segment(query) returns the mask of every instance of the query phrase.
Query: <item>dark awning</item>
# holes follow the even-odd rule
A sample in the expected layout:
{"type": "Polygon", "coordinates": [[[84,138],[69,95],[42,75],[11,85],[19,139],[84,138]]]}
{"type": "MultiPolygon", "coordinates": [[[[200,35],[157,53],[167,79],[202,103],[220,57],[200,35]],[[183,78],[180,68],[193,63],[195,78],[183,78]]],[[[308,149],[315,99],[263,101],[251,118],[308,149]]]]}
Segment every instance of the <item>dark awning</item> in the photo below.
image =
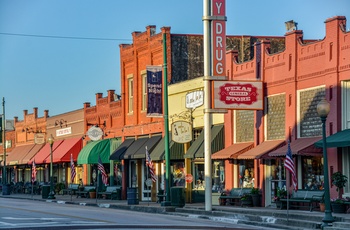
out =
{"type": "Polygon", "coordinates": [[[247,142],[243,143],[235,143],[226,148],[221,150],[217,152],[212,155],[212,159],[216,160],[221,159],[227,159],[231,158],[234,154],[240,154],[245,152],[249,150],[254,147],[254,143],[252,142],[247,142]]]}
{"type": "Polygon", "coordinates": [[[123,154],[122,159],[141,159],[145,158],[145,146],[147,146],[149,152],[151,152],[156,145],[161,139],[161,135],[155,135],[151,137],[141,137],[133,142],[126,151],[124,155],[123,154]]]}
{"type": "MultiPolygon", "coordinates": [[[[223,125],[213,125],[211,129],[211,152],[214,153],[219,151],[223,149],[224,147],[224,138],[223,125]]],[[[187,152],[184,156],[184,158],[204,158],[204,130],[203,130],[200,135],[193,143],[189,148],[187,152]]]]}
{"type": "Polygon", "coordinates": [[[143,159],[145,158],[145,154],[146,152],[145,147],[147,146],[149,153],[151,153],[155,147],[162,138],[162,136],[160,135],[155,135],[157,136],[153,136],[146,141],[147,142],[143,144],[132,156],[133,159],[143,159]]]}
{"type": "Polygon", "coordinates": [[[98,162],[98,156],[100,155],[102,163],[110,163],[110,156],[113,151],[117,148],[118,144],[116,144],[118,141],[119,145],[121,141],[120,138],[112,138],[110,139],[99,140],[97,141],[93,141],[87,144],[79,153],[77,163],[80,164],[97,164],[98,162]]]}
{"type": "Polygon", "coordinates": [[[121,160],[123,155],[129,147],[135,140],[136,139],[130,138],[129,139],[125,139],[123,143],[114,151],[110,157],[110,160],[114,160],[117,161],[121,160]]]}
{"type": "MultiPolygon", "coordinates": [[[[326,144],[327,148],[346,147],[350,146],[350,129],[346,129],[346,130],[341,131],[327,137],[326,138],[326,144]]],[[[315,145],[316,147],[323,148],[323,140],[320,140],[315,143],[315,145]]]]}
{"type": "MultiPolygon", "coordinates": [[[[171,135],[169,132],[169,150],[170,160],[179,160],[184,159],[184,144],[173,142],[175,141],[172,141],[171,135]]],[[[162,140],[160,140],[151,153],[151,157],[153,161],[157,161],[164,160],[165,158],[165,137],[163,137],[162,140]]]]}
{"type": "MultiPolygon", "coordinates": [[[[322,150],[314,146],[314,142],[320,140],[321,137],[311,137],[307,138],[298,138],[298,139],[291,142],[290,141],[290,146],[292,153],[292,155],[297,155],[312,156],[322,154],[322,150]]],[[[268,154],[269,156],[274,157],[285,157],[287,151],[288,145],[284,145],[284,146],[273,151],[268,154]]]]}
{"type": "Polygon", "coordinates": [[[258,159],[262,157],[263,155],[280,147],[283,145],[285,145],[285,140],[267,140],[258,145],[252,149],[242,154],[236,156],[233,158],[240,159],[258,159]]]}

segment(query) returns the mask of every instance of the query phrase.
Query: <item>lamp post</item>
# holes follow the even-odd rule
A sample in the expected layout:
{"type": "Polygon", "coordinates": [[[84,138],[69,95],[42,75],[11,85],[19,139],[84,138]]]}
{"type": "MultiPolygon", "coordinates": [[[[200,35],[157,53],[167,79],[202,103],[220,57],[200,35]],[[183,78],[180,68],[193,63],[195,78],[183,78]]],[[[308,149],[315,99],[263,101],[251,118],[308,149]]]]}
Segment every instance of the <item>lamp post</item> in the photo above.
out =
{"type": "Polygon", "coordinates": [[[48,199],[55,199],[55,194],[53,186],[53,157],[52,146],[53,148],[54,139],[52,135],[52,133],[48,139],[48,143],[50,144],[50,192],[48,196],[48,199]]]}
{"type": "Polygon", "coordinates": [[[322,99],[317,105],[317,112],[321,119],[322,123],[323,148],[324,170],[324,186],[325,196],[324,194],[325,202],[325,215],[323,219],[322,218],[323,223],[322,227],[328,226],[330,222],[331,223],[334,222],[334,219],[331,212],[330,195],[329,180],[327,152],[326,139],[326,120],[330,110],[330,106],[329,102],[325,99],[322,99]]]}

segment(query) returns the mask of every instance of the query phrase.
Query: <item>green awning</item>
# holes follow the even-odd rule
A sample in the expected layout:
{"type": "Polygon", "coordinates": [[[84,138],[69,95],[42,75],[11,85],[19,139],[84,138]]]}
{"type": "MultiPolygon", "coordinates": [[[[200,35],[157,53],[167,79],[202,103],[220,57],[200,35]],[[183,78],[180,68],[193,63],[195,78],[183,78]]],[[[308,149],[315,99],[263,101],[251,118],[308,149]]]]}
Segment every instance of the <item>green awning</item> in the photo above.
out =
{"type": "MultiPolygon", "coordinates": [[[[212,126],[211,131],[211,150],[212,154],[221,150],[224,148],[224,128],[223,130],[224,125],[223,124],[221,125],[216,125],[212,126]]],[[[187,152],[184,156],[184,158],[193,158],[191,159],[198,158],[204,158],[204,130],[203,130],[198,138],[193,143],[189,148],[187,152]]]]}
{"type": "MultiPolygon", "coordinates": [[[[171,140],[171,135],[169,132],[169,150],[170,160],[179,160],[184,159],[184,144],[178,143],[175,142],[171,140]]],[[[164,160],[165,158],[165,137],[163,137],[158,143],[151,153],[151,157],[153,161],[157,161],[164,160]]]]}
{"type": "MultiPolygon", "coordinates": [[[[330,136],[326,137],[326,144],[327,148],[346,147],[350,146],[350,129],[346,129],[346,130],[341,131],[334,134],[330,136]]],[[[323,139],[320,140],[316,142],[315,141],[315,146],[321,148],[323,148],[323,139]]]]}
{"type": "Polygon", "coordinates": [[[106,139],[97,141],[93,141],[87,144],[79,153],[77,163],[80,164],[97,164],[98,162],[98,156],[100,155],[102,163],[110,163],[110,162],[109,158],[111,154],[121,143],[121,139],[119,138],[113,138],[111,139],[106,139]]]}

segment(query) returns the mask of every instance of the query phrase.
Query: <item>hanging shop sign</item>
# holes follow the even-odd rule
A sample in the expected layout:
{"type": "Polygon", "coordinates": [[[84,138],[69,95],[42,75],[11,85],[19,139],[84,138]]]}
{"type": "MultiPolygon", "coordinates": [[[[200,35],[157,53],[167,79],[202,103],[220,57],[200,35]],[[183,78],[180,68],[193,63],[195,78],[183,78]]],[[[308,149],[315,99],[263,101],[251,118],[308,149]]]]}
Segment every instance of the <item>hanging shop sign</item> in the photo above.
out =
{"type": "Polygon", "coordinates": [[[87,134],[90,139],[94,141],[100,140],[103,135],[103,133],[102,129],[98,127],[93,126],[88,130],[87,134]]]}
{"type": "Polygon", "coordinates": [[[242,109],[263,110],[263,86],[262,82],[258,81],[254,82],[222,81],[214,81],[214,108],[223,109],[242,109]]]}
{"type": "Polygon", "coordinates": [[[42,133],[36,133],[34,136],[34,143],[37,144],[44,144],[45,142],[45,135],[42,133]]]}
{"type": "Polygon", "coordinates": [[[172,140],[177,143],[187,143],[191,141],[192,141],[192,124],[188,122],[184,121],[177,121],[172,123],[172,128],[171,126],[172,134],[172,140]]]}
{"type": "Polygon", "coordinates": [[[190,109],[194,109],[203,105],[204,103],[204,91],[202,90],[197,90],[199,91],[190,92],[186,94],[186,108],[190,109]]]}

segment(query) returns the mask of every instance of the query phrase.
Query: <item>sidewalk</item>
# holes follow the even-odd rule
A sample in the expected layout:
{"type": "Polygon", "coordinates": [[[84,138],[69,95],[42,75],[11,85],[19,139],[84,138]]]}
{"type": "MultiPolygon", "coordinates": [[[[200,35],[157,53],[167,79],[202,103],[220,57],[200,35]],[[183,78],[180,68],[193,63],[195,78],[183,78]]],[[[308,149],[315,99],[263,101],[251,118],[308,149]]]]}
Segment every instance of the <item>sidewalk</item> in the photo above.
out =
{"type": "MultiPolygon", "coordinates": [[[[288,210],[283,210],[272,207],[250,207],[226,206],[212,205],[212,211],[205,211],[205,203],[186,203],[184,208],[169,206],[161,206],[161,204],[155,202],[139,201],[139,204],[135,204],[129,205],[127,200],[96,199],[82,198],[77,198],[76,195],[55,195],[56,199],[52,200],[43,199],[41,195],[22,194],[0,195],[1,198],[28,199],[47,202],[56,202],[62,204],[71,204],[109,208],[129,210],[134,211],[160,213],[176,215],[179,215],[210,219],[219,218],[249,224],[254,224],[264,222],[275,225],[288,226],[288,228],[280,227],[280,229],[296,229],[292,226],[302,225],[306,229],[308,228],[304,225],[310,224],[309,229],[314,228],[322,223],[322,218],[324,217],[324,213],[316,210],[312,212],[305,210],[298,210],[294,209],[288,210]]],[[[345,214],[332,213],[333,217],[335,217],[337,222],[341,222],[350,223],[350,214],[343,213],[345,214]]]]}

